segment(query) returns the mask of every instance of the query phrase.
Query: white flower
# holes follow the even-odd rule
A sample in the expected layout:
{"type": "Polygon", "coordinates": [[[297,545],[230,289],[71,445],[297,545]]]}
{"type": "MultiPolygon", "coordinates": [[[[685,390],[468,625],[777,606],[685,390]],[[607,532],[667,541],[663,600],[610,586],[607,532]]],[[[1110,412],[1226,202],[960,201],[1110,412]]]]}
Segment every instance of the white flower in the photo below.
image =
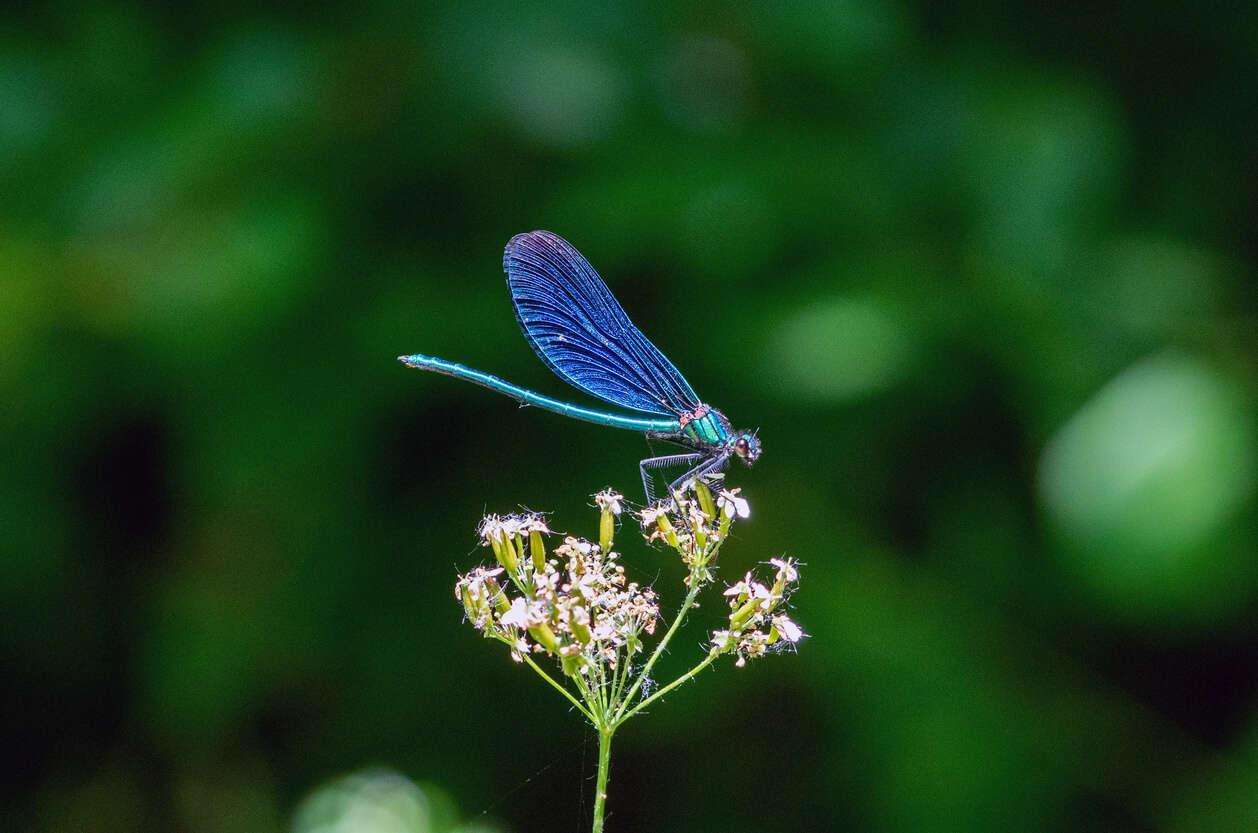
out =
{"type": "Polygon", "coordinates": [[[789,642],[795,643],[801,640],[804,636],[802,629],[788,617],[781,615],[773,618],[772,623],[773,627],[777,632],[780,637],[789,642]]]}
{"type": "Polygon", "coordinates": [[[463,593],[465,587],[469,595],[473,599],[483,597],[487,581],[504,572],[502,568],[489,569],[482,567],[477,567],[465,576],[456,584],[455,595],[460,601],[464,598],[463,593]]]}
{"type": "Polygon", "coordinates": [[[769,563],[778,568],[777,577],[777,581],[785,583],[789,583],[797,581],[798,577],[798,573],[796,569],[796,563],[790,559],[782,559],[772,558],[769,563]]]}
{"type": "Polygon", "coordinates": [[[500,519],[501,529],[509,538],[513,538],[526,530],[527,520],[518,516],[512,515],[500,519]]]}
{"type": "Polygon", "coordinates": [[[521,525],[521,530],[529,533],[536,532],[548,534],[551,532],[546,523],[543,516],[539,514],[533,514],[523,519],[521,525]]]}
{"type": "Polygon", "coordinates": [[[578,539],[570,536],[565,538],[564,545],[574,552],[583,556],[588,556],[594,551],[595,545],[590,542],[583,539],[578,539]]]}
{"type": "Polygon", "coordinates": [[[723,595],[735,597],[739,597],[746,596],[750,598],[761,599],[766,599],[770,597],[770,592],[768,588],[758,582],[752,581],[752,575],[749,571],[743,580],[736,583],[725,590],[723,595]]]}
{"type": "Polygon", "coordinates": [[[667,514],[667,506],[663,503],[658,505],[641,509],[637,513],[643,526],[649,526],[655,524],[659,517],[667,514]]]}
{"type": "Polygon", "coordinates": [[[732,519],[735,515],[741,518],[748,518],[750,513],[748,500],[738,495],[739,488],[729,490],[723,490],[719,492],[717,503],[723,514],[727,519],[732,519]]]}
{"type": "Polygon", "coordinates": [[[609,511],[615,515],[621,514],[624,496],[609,489],[595,495],[594,498],[598,507],[602,511],[609,511]]]}
{"type": "Polygon", "coordinates": [[[697,501],[690,503],[687,507],[687,513],[689,517],[689,521],[692,528],[700,531],[707,532],[706,523],[709,519],[708,515],[702,510],[697,501]]]}
{"type": "Polygon", "coordinates": [[[744,579],[730,586],[724,591],[724,595],[729,596],[751,595],[751,589],[755,583],[752,579],[752,572],[747,572],[744,579]]]}
{"type": "Polygon", "coordinates": [[[495,515],[491,515],[484,518],[480,527],[479,533],[483,543],[487,544],[492,540],[502,534],[503,530],[502,519],[495,515]]]}
{"type": "Polygon", "coordinates": [[[500,624],[522,628],[527,628],[529,621],[528,603],[522,598],[517,598],[513,600],[510,609],[500,617],[500,624]]]}

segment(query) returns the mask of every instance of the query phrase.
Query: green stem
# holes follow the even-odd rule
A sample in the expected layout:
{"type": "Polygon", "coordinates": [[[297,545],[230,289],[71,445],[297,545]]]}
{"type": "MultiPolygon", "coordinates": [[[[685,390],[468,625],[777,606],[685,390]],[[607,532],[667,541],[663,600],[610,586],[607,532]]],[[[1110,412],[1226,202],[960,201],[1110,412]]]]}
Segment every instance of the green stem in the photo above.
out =
{"type": "Polygon", "coordinates": [[[553,687],[561,693],[566,698],[588,719],[594,723],[594,718],[592,713],[564,687],[556,681],[539,666],[534,661],[532,658],[525,654],[523,658],[526,663],[553,687]]]}
{"type": "Polygon", "coordinates": [[[621,702],[621,697],[630,672],[632,667],[632,660],[633,652],[627,643],[624,647],[622,658],[620,648],[617,653],[617,668],[614,678],[612,697],[612,709],[619,709],[621,702]]]}
{"type": "Polygon", "coordinates": [[[589,681],[582,674],[578,673],[571,678],[580,692],[582,697],[585,701],[587,714],[593,723],[597,726],[601,715],[601,710],[597,697],[590,687],[589,681]]]}
{"type": "Polygon", "coordinates": [[[597,687],[597,693],[600,704],[601,712],[604,716],[609,713],[609,699],[610,693],[604,665],[601,661],[596,664],[596,671],[598,676],[597,687]]]}
{"type": "Polygon", "coordinates": [[[688,611],[693,604],[700,588],[696,575],[697,571],[691,573],[690,587],[683,603],[679,609],[670,628],[655,649],[625,697],[613,720],[613,725],[618,725],[626,717],[626,713],[629,707],[644,681],[649,678],[651,670],[665,650],[671,639],[682,624],[688,611]]]}
{"type": "Polygon", "coordinates": [[[656,700],[682,684],[693,678],[716,659],[718,654],[710,652],[707,658],[689,671],[643,700],[618,717],[618,721],[623,722],[656,700]]]}
{"type": "Polygon", "coordinates": [[[593,833],[600,833],[603,829],[603,819],[610,760],[610,746],[612,737],[615,730],[614,727],[599,727],[599,756],[592,829],[593,833]]]}

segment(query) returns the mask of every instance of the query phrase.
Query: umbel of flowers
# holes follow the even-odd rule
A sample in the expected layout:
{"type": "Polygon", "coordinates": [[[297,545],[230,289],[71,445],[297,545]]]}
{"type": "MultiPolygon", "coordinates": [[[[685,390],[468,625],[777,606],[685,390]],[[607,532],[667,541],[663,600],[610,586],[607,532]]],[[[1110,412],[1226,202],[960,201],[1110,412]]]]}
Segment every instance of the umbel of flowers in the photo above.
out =
{"type": "Polygon", "coordinates": [[[687,570],[684,597],[669,628],[648,653],[647,640],[655,634],[661,611],[656,589],[628,581],[614,545],[618,519],[624,512],[624,498],[610,489],[593,496],[599,515],[598,542],[567,536],[548,554],[545,539],[553,534],[540,514],[485,517],[479,530],[482,543],[493,551],[496,565],[478,567],[458,579],[455,590],[469,622],[486,636],[504,643],[514,659],[531,667],[589,720],[600,733],[600,755],[593,830],[601,832],[612,735],[622,723],[726,654],[735,656],[735,666],[797,643],[806,635],[786,613],[789,597],[799,581],[797,562],[789,558],[771,559],[772,578],[761,582],[751,572],[723,591],[730,609],[727,626],[712,633],[707,654],[689,671],[647,696],[642,693],[654,667],[703,589],[715,582],[714,562],[736,519],[750,516],[749,503],[734,490],[720,491],[715,499],[702,482],[676,494],[671,502],[636,512],[646,541],[663,543],[680,557],[687,570]],[[554,662],[561,677],[553,676],[538,662],[542,657],[554,662]]]}

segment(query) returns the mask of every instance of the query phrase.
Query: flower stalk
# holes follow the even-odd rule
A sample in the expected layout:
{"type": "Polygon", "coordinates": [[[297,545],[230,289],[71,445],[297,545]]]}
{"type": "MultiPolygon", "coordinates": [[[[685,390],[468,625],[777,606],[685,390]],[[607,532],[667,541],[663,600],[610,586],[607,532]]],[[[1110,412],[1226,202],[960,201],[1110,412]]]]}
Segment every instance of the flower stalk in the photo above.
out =
{"type": "Polygon", "coordinates": [[[624,497],[608,489],[593,497],[599,516],[597,543],[568,535],[548,555],[544,538],[553,534],[540,515],[488,516],[480,526],[481,542],[492,550],[497,567],[478,567],[459,578],[455,590],[467,620],[486,637],[506,644],[513,659],[527,665],[560,693],[593,725],[599,736],[599,756],[592,830],[602,832],[613,736],[623,723],[727,654],[735,655],[735,665],[797,644],[805,634],[783,611],[798,580],[797,563],[790,559],[771,559],[776,572],[768,587],[750,573],[724,591],[730,606],[728,627],[711,633],[707,654],[687,672],[646,695],[655,667],[703,593],[715,580],[715,561],[736,519],[750,517],[749,505],[736,489],[713,494],[704,483],[691,483],[670,502],[636,512],[646,542],[661,542],[677,554],[686,568],[685,595],[669,627],[647,655],[646,639],[654,635],[660,612],[656,590],[628,581],[615,546],[617,525],[624,510],[624,497]],[[538,661],[543,655],[555,661],[561,676],[553,676],[538,661]]]}

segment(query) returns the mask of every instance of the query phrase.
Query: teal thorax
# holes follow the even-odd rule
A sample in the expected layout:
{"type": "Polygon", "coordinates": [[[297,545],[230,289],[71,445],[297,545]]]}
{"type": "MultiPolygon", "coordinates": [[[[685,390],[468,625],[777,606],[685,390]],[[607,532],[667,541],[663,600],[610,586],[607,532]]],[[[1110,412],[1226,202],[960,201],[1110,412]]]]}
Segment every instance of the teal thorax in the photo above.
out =
{"type": "Polygon", "coordinates": [[[679,419],[682,434],[697,445],[702,447],[723,446],[728,443],[732,434],[731,424],[723,414],[707,405],[701,405],[692,412],[680,414],[679,419]]]}

